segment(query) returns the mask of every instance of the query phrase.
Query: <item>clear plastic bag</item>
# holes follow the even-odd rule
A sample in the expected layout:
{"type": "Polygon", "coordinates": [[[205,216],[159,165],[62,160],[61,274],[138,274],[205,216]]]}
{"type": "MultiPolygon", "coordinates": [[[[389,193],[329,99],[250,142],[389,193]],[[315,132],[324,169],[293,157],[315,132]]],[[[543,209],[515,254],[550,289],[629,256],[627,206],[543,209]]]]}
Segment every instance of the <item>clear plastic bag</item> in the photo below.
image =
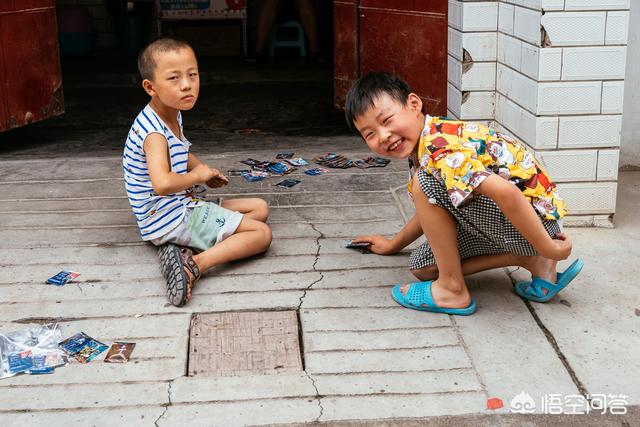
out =
{"type": "Polygon", "coordinates": [[[5,378],[24,372],[35,374],[51,373],[55,367],[61,366],[67,363],[67,356],[58,348],[58,344],[61,340],[61,332],[57,324],[49,324],[7,333],[0,333],[0,378],[5,378]]]}

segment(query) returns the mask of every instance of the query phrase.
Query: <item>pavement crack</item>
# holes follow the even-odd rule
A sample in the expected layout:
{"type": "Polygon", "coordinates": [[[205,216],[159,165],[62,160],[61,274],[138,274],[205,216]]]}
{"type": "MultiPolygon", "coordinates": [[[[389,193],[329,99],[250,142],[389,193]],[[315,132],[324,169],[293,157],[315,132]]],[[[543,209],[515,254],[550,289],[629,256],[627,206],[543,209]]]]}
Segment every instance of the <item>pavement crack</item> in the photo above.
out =
{"type": "Polygon", "coordinates": [[[299,300],[299,304],[297,308],[299,311],[303,304],[307,294],[310,289],[316,284],[323,280],[324,278],[322,271],[319,271],[316,266],[319,260],[322,246],[321,241],[325,236],[321,231],[317,229],[315,225],[311,223],[308,223],[311,227],[318,235],[316,239],[316,249],[315,258],[312,267],[313,271],[319,274],[320,276],[319,278],[311,283],[305,288],[304,287],[303,292],[299,300]]]}
{"type": "Polygon", "coordinates": [[[319,423],[322,416],[323,416],[324,412],[324,408],[322,404],[322,396],[321,396],[316,384],[315,380],[306,370],[304,371],[306,376],[310,381],[315,391],[315,397],[318,403],[318,406],[320,411],[318,416],[314,421],[314,423],[319,423]]]}
{"type": "Polygon", "coordinates": [[[170,380],[167,385],[167,391],[168,403],[165,405],[164,410],[160,416],[156,419],[154,423],[156,427],[159,427],[159,422],[166,414],[168,410],[168,409],[172,404],[171,395],[173,382],[180,377],[177,377],[170,380]]]}

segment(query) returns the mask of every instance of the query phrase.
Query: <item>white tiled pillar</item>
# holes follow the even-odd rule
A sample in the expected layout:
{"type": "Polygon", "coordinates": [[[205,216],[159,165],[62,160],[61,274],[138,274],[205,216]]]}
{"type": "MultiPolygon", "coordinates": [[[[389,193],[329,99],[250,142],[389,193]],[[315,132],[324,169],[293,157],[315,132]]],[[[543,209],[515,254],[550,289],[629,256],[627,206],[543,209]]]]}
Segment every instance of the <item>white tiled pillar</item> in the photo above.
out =
{"type": "Polygon", "coordinates": [[[498,1],[487,1],[449,0],[448,69],[448,115],[457,118],[485,122],[490,122],[494,119],[496,70],[496,33],[498,14],[498,1]]]}
{"type": "Polygon", "coordinates": [[[622,108],[625,71],[627,34],[630,0],[499,0],[498,5],[495,113],[494,117],[496,126],[512,134],[533,148],[538,158],[544,162],[568,204],[571,216],[566,222],[590,225],[608,225],[615,209],[622,108]]]}

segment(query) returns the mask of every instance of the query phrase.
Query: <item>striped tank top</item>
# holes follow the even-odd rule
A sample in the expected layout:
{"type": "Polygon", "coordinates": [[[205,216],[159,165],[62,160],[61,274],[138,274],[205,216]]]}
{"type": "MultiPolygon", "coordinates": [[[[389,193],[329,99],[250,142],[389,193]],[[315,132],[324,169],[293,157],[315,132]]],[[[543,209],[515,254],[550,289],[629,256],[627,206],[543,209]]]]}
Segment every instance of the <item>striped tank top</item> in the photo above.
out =
{"type": "Polygon", "coordinates": [[[205,188],[200,185],[195,186],[183,191],[163,196],[156,194],[153,188],[148,172],[146,157],[143,148],[144,139],[151,133],[158,133],[164,136],[167,142],[171,171],[180,174],[187,173],[187,167],[189,148],[191,144],[184,136],[182,130],[182,118],[179,111],[178,118],[181,137],[175,135],[148,104],[139,114],[131,127],[125,143],[123,158],[123,167],[125,187],[128,199],[133,210],[143,240],[152,240],[162,236],[175,228],[182,221],[187,208],[199,206],[203,204],[205,188]]]}

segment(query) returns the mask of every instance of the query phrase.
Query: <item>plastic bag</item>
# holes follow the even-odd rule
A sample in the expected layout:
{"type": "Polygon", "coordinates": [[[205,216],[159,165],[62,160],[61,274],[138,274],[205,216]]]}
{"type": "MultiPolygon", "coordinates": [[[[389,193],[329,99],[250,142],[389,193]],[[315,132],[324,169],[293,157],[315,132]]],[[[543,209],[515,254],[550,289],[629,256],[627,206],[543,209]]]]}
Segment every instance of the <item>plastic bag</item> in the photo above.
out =
{"type": "Polygon", "coordinates": [[[23,372],[34,374],[52,373],[55,367],[61,366],[67,363],[67,356],[58,348],[58,344],[61,340],[61,332],[57,324],[49,324],[7,333],[0,333],[0,378],[10,377],[23,372]]]}

